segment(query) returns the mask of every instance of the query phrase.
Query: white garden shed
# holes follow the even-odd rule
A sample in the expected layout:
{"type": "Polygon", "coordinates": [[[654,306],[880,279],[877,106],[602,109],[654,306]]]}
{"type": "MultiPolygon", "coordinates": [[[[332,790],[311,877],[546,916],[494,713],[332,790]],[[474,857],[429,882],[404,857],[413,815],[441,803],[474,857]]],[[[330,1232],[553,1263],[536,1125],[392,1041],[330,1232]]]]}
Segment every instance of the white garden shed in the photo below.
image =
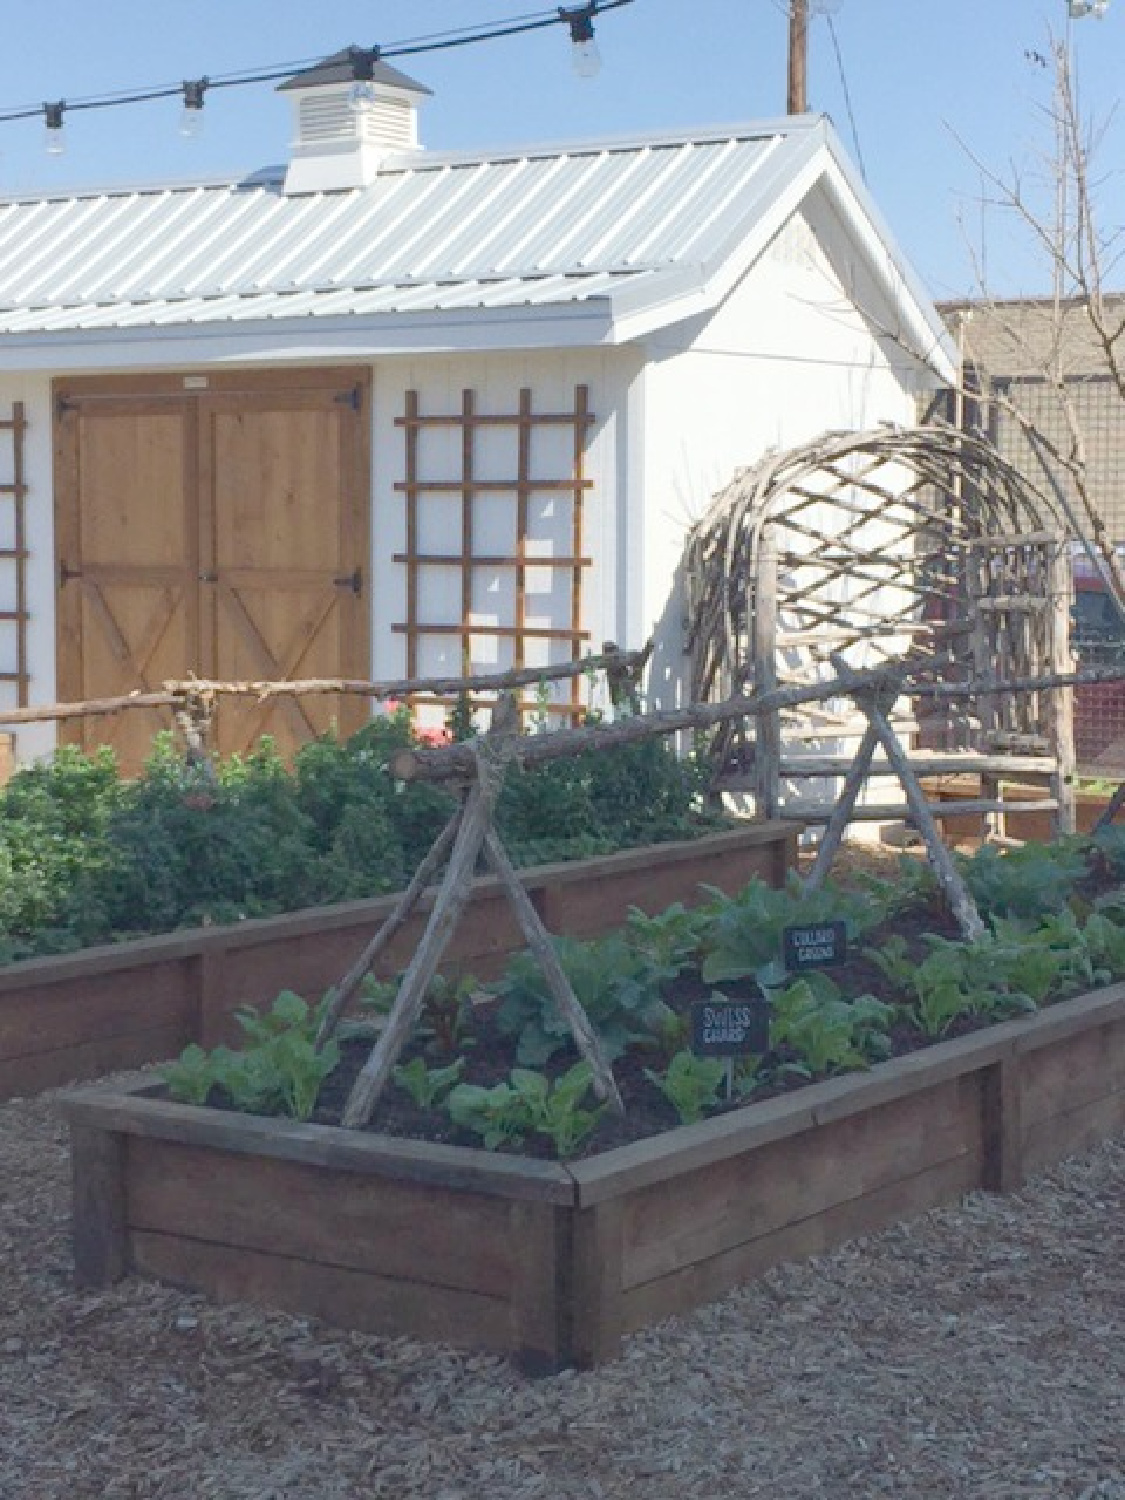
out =
{"type": "MultiPolygon", "coordinates": [[[[109,695],[182,677],[377,676],[544,665],[612,640],[637,647],[658,627],[660,692],[679,692],[685,664],[676,573],[686,530],[737,467],[826,430],[912,423],[919,391],[953,378],[950,338],[824,118],[804,117],[635,138],[460,153],[421,150],[415,123],[424,88],[379,61],[373,102],[351,109],[348,53],[283,84],[294,104],[295,138],[288,167],[229,182],[57,194],[0,202],[0,685],[6,706],[109,695]]],[[[358,708],[322,701],[221,712],[220,745],[229,751],[266,729],[288,742],[358,708]]],[[[158,722],[139,714],[88,722],[87,742],[109,737],[133,761],[158,722]]],[[[50,749],[52,730],[20,731],[20,759],[50,749]]]]}

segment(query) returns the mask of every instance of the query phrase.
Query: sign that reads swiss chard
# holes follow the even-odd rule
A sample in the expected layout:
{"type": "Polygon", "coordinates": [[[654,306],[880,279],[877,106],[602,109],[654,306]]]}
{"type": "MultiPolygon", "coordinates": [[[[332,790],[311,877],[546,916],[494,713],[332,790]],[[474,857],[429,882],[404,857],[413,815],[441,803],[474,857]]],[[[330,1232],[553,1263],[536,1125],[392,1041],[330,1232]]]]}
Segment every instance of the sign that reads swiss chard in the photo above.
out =
{"type": "Polygon", "coordinates": [[[844,962],[847,956],[847,938],[846,923],[841,920],[807,925],[792,925],[783,929],[783,957],[786,970],[797,971],[830,966],[844,962]]]}
{"type": "Polygon", "coordinates": [[[691,1007],[691,1049],[697,1056],[728,1057],[766,1053],[769,1049],[769,1006],[764,1000],[742,1000],[736,1001],[715,998],[694,1002],[691,1007]]]}

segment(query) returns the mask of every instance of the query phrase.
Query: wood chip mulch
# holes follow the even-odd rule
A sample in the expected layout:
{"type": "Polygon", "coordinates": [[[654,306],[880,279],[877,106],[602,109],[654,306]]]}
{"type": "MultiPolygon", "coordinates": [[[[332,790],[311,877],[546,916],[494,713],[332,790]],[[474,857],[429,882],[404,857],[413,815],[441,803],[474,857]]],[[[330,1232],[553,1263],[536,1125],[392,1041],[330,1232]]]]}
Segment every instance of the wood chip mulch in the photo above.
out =
{"type": "Polygon", "coordinates": [[[530,1382],[497,1358],[347,1332],[247,1306],[212,1307],[198,1296],[134,1280],[95,1295],[72,1290],[68,1234],[68,1164],[65,1134],[50,1098],[0,1105],[0,1500],[352,1500],[362,1496],[405,1500],[702,1500],[986,1497],[990,1500],[1125,1500],[1125,1140],[1107,1144],[1006,1199],[979,1195],[808,1263],[786,1266],[710,1308],[630,1339],[623,1359],[597,1371],[530,1382]]]}

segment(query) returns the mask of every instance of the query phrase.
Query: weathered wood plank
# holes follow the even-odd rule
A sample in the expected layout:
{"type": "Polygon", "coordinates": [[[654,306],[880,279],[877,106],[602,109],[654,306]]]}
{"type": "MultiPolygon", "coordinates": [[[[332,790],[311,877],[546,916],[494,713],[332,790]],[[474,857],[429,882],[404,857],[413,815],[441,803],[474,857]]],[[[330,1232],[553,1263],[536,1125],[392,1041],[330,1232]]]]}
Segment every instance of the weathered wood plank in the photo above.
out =
{"type": "Polygon", "coordinates": [[[328,1169],[133,1137],[130,1143],[127,1184],[129,1229],[145,1229],[365,1271],[500,1296],[508,1295],[517,1260],[509,1231],[509,1203],[468,1192],[441,1192],[432,1185],[372,1180],[328,1169]]]}
{"type": "Polygon", "coordinates": [[[126,1217],[126,1138],[116,1133],[72,1123],[70,1133],[72,1189],[72,1232],[76,1284],[83,1288],[106,1286],[120,1279],[128,1268],[126,1217]]]}
{"type": "Polygon", "coordinates": [[[27,1097],[44,1090],[79,1083],[102,1076],[109,1072],[130,1069],[170,1059],[180,1052],[188,1039],[179,1025],[159,1026],[34,1054],[26,1054],[12,1060],[0,1059],[0,1099],[27,1097]]]}
{"type": "Polygon", "coordinates": [[[821,1213],[796,1221],[630,1289],[624,1295],[622,1319],[626,1333],[713,1300],[783,1262],[820,1254],[842,1243],[928,1209],[953,1202],[979,1185],[981,1165],[979,1155],[969,1152],[855,1199],[831,1206],[821,1213]]]}
{"type": "Polygon", "coordinates": [[[1102,1141],[1119,1134],[1125,1129],[1125,1093],[1119,1091],[1091,1100],[1084,1100],[1077,1108],[1028,1123],[1025,1128],[1023,1140],[1023,1158],[1025,1173],[1029,1175],[1047,1169],[1068,1156],[1085,1151],[1102,1141]]]}
{"type": "Polygon", "coordinates": [[[220,1302],[244,1301],[275,1306],[299,1315],[317,1317],[337,1326],[389,1336],[411,1336],[503,1352],[510,1351],[510,1312],[507,1300],[340,1267],[322,1265],[256,1250],[232,1249],[189,1238],[146,1231],[131,1232],[133,1268],[141,1274],[205,1292],[220,1302]]]}
{"type": "Polygon", "coordinates": [[[1113,1025],[1099,1026],[1093,1023],[1087,1032],[1057,1037],[1052,1044],[1020,1055],[1025,1120],[1028,1126],[1071,1111],[1078,1101],[1097,1099],[1109,1094],[1125,1092],[1125,1021],[1113,1025]]]}
{"type": "Polygon", "coordinates": [[[197,1019],[190,958],[115,976],[75,977],[69,984],[53,983],[43,990],[31,987],[24,993],[0,997],[0,1058],[15,1058],[47,1050],[56,1050],[160,1026],[177,1028],[188,1041],[194,1033],[197,1019]]]}
{"type": "Polygon", "coordinates": [[[569,1173],[556,1163],[369,1133],[346,1132],[338,1128],[203,1109],[149,1096],[146,1086],[128,1090],[93,1087],[73,1091],[61,1102],[66,1115],[78,1122],[155,1140],[165,1140],[227,1152],[252,1152],[259,1156],[388,1179],[491,1193],[505,1198],[562,1203],[573,1202],[574,1188],[569,1173]]]}
{"type": "Polygon", "coordinates": [[[671,1272],[844,1202],[913,1176],[941,1162],[980,1151],[981,1121],[979,1090],[972,1079],[956,1079],[920,1093],[785,1139],[745,1155],[631,1194],[625,1208],[624,1285],[628,1288],[671,1272]]]}

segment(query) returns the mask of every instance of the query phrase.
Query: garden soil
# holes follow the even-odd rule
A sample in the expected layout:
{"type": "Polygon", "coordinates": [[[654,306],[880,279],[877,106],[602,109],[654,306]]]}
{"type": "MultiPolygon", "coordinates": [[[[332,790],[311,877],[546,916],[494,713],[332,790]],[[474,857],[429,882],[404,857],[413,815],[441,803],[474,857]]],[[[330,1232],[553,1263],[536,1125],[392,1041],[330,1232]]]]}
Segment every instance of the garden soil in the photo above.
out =
{"type": "Polygon", "coordinates": [[[885,1495],[900,1500],[1125,1500],[1125,1139],[1107,1144],[1004,1199],[981,1194],[804,1264],[782,1267],[718,1304],[627,1340],[623,1359],[596,1371],[530,1382],[498,1358],[341,1332],[317,1323],[243,1306],[213,1307],[198,1296],[134,1280],[92,1295],[71,1289],[66,1136],[51,1097],[0,1105],[0,1500],[581,1500],[861,1500],[885,1495]]]}

